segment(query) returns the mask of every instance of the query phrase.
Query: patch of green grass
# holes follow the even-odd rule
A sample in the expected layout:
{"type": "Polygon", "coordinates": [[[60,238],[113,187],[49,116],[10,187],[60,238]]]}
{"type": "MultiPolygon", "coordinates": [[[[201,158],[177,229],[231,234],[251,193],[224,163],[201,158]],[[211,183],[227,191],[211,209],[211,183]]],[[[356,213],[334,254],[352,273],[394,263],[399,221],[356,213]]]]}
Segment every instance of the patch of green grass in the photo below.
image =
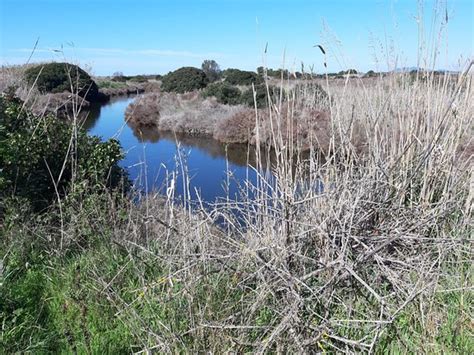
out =
{"type": "Polygon", "coordinates": [[[429,305],[420,304],[421,300],[415,303],[403,311],[397,318],[393,325],[386,330],[377,349],[377,353],[418,353],[422,351],[426,353],[443,354],[474,354],[473,326],[472,321],[472,305],[474,300],[472,294],[464,291],[453,291],[437,294],[429,305]]]}

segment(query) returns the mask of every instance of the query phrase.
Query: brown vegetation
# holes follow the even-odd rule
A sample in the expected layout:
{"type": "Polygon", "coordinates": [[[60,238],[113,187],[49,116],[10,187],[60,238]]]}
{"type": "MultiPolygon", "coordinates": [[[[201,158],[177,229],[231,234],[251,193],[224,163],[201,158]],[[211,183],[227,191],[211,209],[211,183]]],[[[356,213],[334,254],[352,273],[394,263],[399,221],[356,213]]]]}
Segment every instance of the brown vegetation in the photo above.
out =
{"type": "MultiPolygon", "coordinates": [[[[127,204],[127,210],[119,210],[108,197],[104,208],[94,200],[69,207],[75,218],[66,218],[61,228],[51,228],[48,222],[43,244],[61,243],[54,254],[66,253],[61,245],[76,245],[82,227],[92,228],[106,243],[105,256],[88,263],[86,268],[73,267],[72,279],[80,274],[84,294],[93,293],[95,302],[87,304],[81,298],[69,297],[70,304],[95,305],[96,297],[113,318],[133,331],[137,351],[190,352],[386,353],[449,352],[472,353],[471,321],[469,305],[472,301],[472,252],[473,172],[466,161],[456,161],[460,151],[471,154],[474,105],[470,65],[455,88],[444,82],[411,82],[408,77],[377,78],[370,87],[358,79],[328,89],[333,99],[324,113],[309,96],[288,96],[289,100],[275,103],[264,110],[232,110],[211,100],[203,100],[195,94],[177,95],[143,95],[127,111],[127,120],[138,124],[155,122],[158,128],[177,132],[221,135],[221,139],[240,139],[273,147],[275,158],[270,178],[258,169],[258,181],[244,181],[240,200],[227,199],[204,208],[204,201],[191,201],[189,192],[178,197],[177,184],[189,185],[191,177],[186,169],[169,172],[166,184],[166,199],[150,196],[127,204]],[[312,154],[308,158],[309,171],[305,171],[293,153],[314,143],[321,148],[329,147],[325,163],[312,154]],[[352,159],[360,150],[367,152],[359,159],[352,159]],[[227,136],[226,125],[236,124],[227,136]],[[256,123],[252,131],[252,116],[256,123]]],[[[29,230],[36,241],[39,229],[30,216],[11,233],[10,240],[29,230]]],[[[261,167],[262,156],[255,150],[256,167],[261,167]]]]}
{"type": "Polygon", "coordinates": [[[327,154],[331,141],[331,123],[329,113],[315,109],[310,109],[302,108],[298,109],[294,108],[283,107],[280,109],[276,109],[269,113],[265,111],[259,112],[258,117],[258,137],[255,133],[250,140],[251,144],[262,144],[273,147],[277,145],[294,145],[298,149],[302,151],[306,151],[314,147],[327,154]]]}
{"type": "Polygon", "coordinates": [[[34,98],[30,104],[30,108],[32,112],[38,115],[52,114],[57,117],[65,119],[74,115],[74,112],[78,112],[80,110],[86,110],[90,107],[90,103],[86,100],[74,94],[65,92],[63,93],[39,95],[34,98]]]}
{"type": "MultiPolygon", "coordinates": [[[[243,110],[218,122],[217,138],[230,140],[235,137],[255,143],[260,142],[274,148],[273,179],[261,174],[257,182],[246,181],[242,191],[243,201],[227,200],[199,210],[202,220],[175,218],[173,198],[168,198],[169,212],[158,224],[171,226],[157,235],[146,230],[145,246],[131,248],[162,256],[170,266],[169,279],[181,281],[186,292],[176,291],[174,297],[185,294],[189,301],[188,318],[193,321],[183,332],[207,340],[202,348],[240,352],[275,352],[396,353],[453,349],[468,349],[461,339],[468,337],[469,316],[464,299],[470,298],[472,266],[472,169],[464,162],[455,162],[459,150],[468,151],[472,133],[472,78],[465,75],[466,87],[461,90],[433,82],[419,83],[399,82],[396,77],[380,78],[368,88],[359,79],[330,89],[335,98],[324,113],[306,96],[271,105],[267,110],[243,110]],[[309,172],[305,171],[292,153],[313,144],[328,151],[325,163],[311,153],[308,160],[309,172]],[[214,284],[206,290],[206,300],[199,302],[202,283],[207,282],[214,284]],[[226,228],[218,232],[212,231],[208,226],[224,220],[226,228]],[[443,333],[456,334],[452,344],[443,338],[443,333]],[[352,159],[361,151],[366,152],[358,159],[352,159]],[[159,250],[150,242],[159,240],[159,250]],[[224,294],[225,301],[213,302],[224,294]],[[170,234],[176,238],[167,246],[170,234]]],[[[174,341],[174,333],[163,341],[163,349],[174,341]]],[[[171,197],[175,185],[174,179],[166,188],[171,197]]],[[[148,300],[161,296],[157,290],[148,300]]],[[[147,215],[148,223],[158,211],[147,215]]],[[[142,288],[148,292],[149,286],[144,282],[142,288]]]]}
{"type": "Polygon", "coordinates": [[[269,146],[275,146],[275,130],[292,133],[281,135],[277,138],[289,144],[296,144],[303,150],[308,150],[314,146],[325,152],[329,150],[331,131],[331,121],[328,113],[314,108],[301,107],[290,110],[284,106],[280,110],[276,109],[271,115],[267,109],[251,109],[242,105],[236,106],[231,106],[220,104],[213,98],[202,99],[198,93],[177,94],[167,93],[155,93],[141,96],[126,109],[126,119],[133,126],[156,126],[159,130],[196,135],[211,136],[223,143],[249,143],[253,145],[262,144],[269,146]],[[259,139],[256,138],[257,132],[256,126],[257,122],[259,139]]]}
{"type": "Polygon", "coordinates": [[[226,118],[242,110],[243,106],[229,106],[220,104],[213,98],[202,99],[198,93],[192,93],[181,94],[169,93],[156,93],[146,94],[139,97],[127,108],[125,115],[127,122],[134,126],[138,126],[142,125],[146,126],[155,125],[159,130],[196,135],[212,136],[217,122],[226,118]]]}
{"type": "Polygon", "coordinates": [[[217,140],[224,143],[248,143],[254,134],[256,118],[255,119],[256,114],[254,109],[245,108],[226,118],[219,121],[215,127],[213,137],[217,140]]]}
{"type": "Polygon", "coordinates": [[[137,86],[139,85],[135,86],[128,86],[120,88],[103,88],[99,90],[99,92],[106,96],[109,100],[112,97],[122,96],[126,96],[136,94],[140,94],[145,92],[145,88],[142,86],[137,86]]]}
{"type": "Polygon", "coordinates": [[[51,114],[62,119],[66,119],[74,116],[74,112],[78,113],[81,110],[89,108],[90,102],[75,93],[66,92],[58,93],[51,93],[43,94],[38,91],[36,87],[32,87],[28,85],[24,78],[24,73],[27,69],[32,67],[32,65],[20,65],[18,66],[5,66],[0,69],[0,92],[5,92],[9,91],[22,100],[25,104],[27,108],[37,115],[44,115],[51,114]]]}

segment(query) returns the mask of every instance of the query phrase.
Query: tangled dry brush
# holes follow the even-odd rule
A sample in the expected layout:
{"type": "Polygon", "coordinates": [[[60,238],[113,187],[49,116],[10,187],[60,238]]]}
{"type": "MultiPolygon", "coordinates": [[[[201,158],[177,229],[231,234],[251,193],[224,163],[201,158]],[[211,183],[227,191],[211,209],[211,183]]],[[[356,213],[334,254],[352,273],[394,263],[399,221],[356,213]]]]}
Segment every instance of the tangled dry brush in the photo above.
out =
{"type": "MultiPolygon", "coordinates": [[[[194,349],[267,352],[302,352],[309,351],[372,352],[396,342],[400,349],[409,349],[399,331],[400,319],[409,319],[412,312],[420,312],[420,331],[411,335],[410,341],[423,347],[443,321],[442,311],[435,305],[438,295],[455,290],[465,293],[472,289],[472,212],[473,194],[472,157],[467,152],[472,145],[472,123],[474,108],[472,77],[468,70],[453,79],[448,74],[414,82],[404,75],[394,75],[366,85],[363,80],[347,81],[343,87],[326,87],[332,98],[323,114],[307,96],[290,95],[262,110],[221,106],[211,100],[171,95],[144,96],[128,109],[129,120],[148,103],[142,123],[183,132],[204,132],[223,141],[251,142],[259,146],[269,141],[277,159],[270,172],[259,169],[258,149],[256,167],[260,179],[243,184],[240,199],[217,202],[210,207],[194,209],[183,224],[174,201],[174,174],[167,189],[166,214],[150,196],[143,202],[147,212],[128,226],[153,225],[157,227],[128,231],[137,239],[120,241],[134,253],[154,256],[166,264],[169,274],[160,290],[168,284],[169,297],[184,297],[187,301],[186,316],[193,324],[183,333],[177,334],[157,323],[146,342],[164,351],[174,349],[187,336],[197,339],[194,349]],[[318,158],[319,145],[327,148],[324,162],[318,158]],[[302,160],[299,150],[310,150],[309,158],[302,160]],[[202,285],[213,285],[204,299],[202,285]],[[185,286],[179,289],[171,287],[176,281],[185,286]],[[196,106],[205,107],[194,117],[196,106]]],[[[147,297],[162,297],[158,288],[144,283],[143,289],[147,297]]],[[[185,197],[184,207],[192,205],[185,197]]]]}

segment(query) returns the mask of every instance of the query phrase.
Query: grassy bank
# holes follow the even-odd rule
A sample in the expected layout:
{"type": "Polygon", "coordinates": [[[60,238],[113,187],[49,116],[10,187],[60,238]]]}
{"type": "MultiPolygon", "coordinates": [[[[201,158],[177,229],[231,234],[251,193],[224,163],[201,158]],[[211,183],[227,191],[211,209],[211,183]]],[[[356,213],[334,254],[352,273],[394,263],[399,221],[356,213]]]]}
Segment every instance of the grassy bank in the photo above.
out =
{"type": "MultiPolygon", "coordinates": [[[[467,69],[454,79],[449,75],[419,79],[403,74],[372,79],[369,86],[363,79],[346,80],[343,85],[323,87],[332,98],[326,108],[331,118],[328,128],[325,159],[321,160],[317,134],[308,129],[305,137],[294,133],[292,126],[302,118],[301,113],[321,109],[310,90],[293,91],[270,102],[264,116],[254,109],[255,146],[266,146],[269,139],[275,155],[272,177],[264,172],[262,150],[255,150],[255,168],[262,173],[256,183],[243,184],[239,201],[224,200],[205,208],[190,208],[201,201],[189,201],[187,194],[176,197],[174,187],[185,175],[186,169],[170,172],[165,196],[128,196],[98,180],[84,190],[80,180],[74,180],[59,198],[54,198],[46,210],[34,212],[25,204],[16,202],[14,191],[3,206],[0,285],[1,346],[5,352],[23,351],[108,352],[121,353],[155,351],[160,352],[407,352],[472,353],[472,161],[472,113],[474,109],[471,72],[467,69]],[[298,151],[309,148],[309,156],[300,162],[298,151]]],[[[67,161],[79,159],[68,150],[67,161]]],[[[304,122],[318,123],[310,114],[304,122]]]]}

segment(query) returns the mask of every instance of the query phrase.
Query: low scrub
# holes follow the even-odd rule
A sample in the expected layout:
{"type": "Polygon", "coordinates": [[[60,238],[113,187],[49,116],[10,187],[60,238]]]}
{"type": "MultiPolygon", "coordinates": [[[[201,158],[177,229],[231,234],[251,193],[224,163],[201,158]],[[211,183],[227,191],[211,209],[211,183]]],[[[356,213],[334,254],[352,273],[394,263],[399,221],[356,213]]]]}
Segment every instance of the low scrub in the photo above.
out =
{"type": "Polygon", "coordinates": [[[25,72],[25,79],[30,86],[36,86],[41,93],[61,93],[65,91],[78,94],[80,96],[85,98],[89,101],[96,101],[98,98],[98,86],[86,72],[76,65],[67,63],[47,63],[30,67],[25,72]]]}
{"type": "Polygon", "coordinates": [[[269,102],[275,102],[278,100],[278,96],[280,92],[280,88],[263,84],[253,86],[245,90],[242,94],[240,100],[241,103],[250,107],[254,107],[261,108],[267,107],[269,102]]]}
{"type": "MultiPolygon", "coordinates": [[[[252,109],[246,106],[254,106],[254,104],[229,106],[220,103],[214,96],[204,99],[197,93],[192,93],[181,95],[166,93],[156,93],[142,96],[128,106],[126,113],[126,118],[128,123],[136,128],[140,126],[153,127],[160,130],[197,135],[210,136],[223,143],[249,143],[253,145],[262,144],[270,147],[276,145],[272,138],[276,128],[286,131],[293,131],[291,137],[279,137],[290,144],[298,144],[300,150],[308,150],[316,146],[321,152],[328,153],[331,134],[331,121],[328,112],[300,105],[292,109],[292,116],[289,118],[287,106],[283,106],[281,110],[271,115],[265,108],[252,109]]],[[[255,94],[262,93],[260,100],[268,100],[267,89],[260,88],[255,94]]],[[[211,84],[211,91],[227,85],[222,83],[218,85],[211,84]]],[[[260,102],[257,107],[267,106],[260,102]]],[[[277,95],[272,98],[276,104],[277,95]]]]}
{"type": "Polygon", "coordinates": [[[159,130],[196,135],[212,136],[217,122],[226,118],[243,109],[243,106],[231,106],[218,103],[214,97],[204,99],[197,93],[178,94],[170,93],[154,93],[141,96],[126,109],[126,120],[132,125],[136,127],[141,125],[150,126],[154,126],[159,130]]]}
{"type": "Polygon", "coordinates": [[[222,76],[226,83],[233,85],[241,85],[245,86],[254,84],[258,84],[262,82],[262,78],[257,75],[257,73],[249,71],[244,71],[237,69],[230,68],[223,71],[222,76]]]}
{"type": "Polygon", "coordinates": [[[205,72],[199,69],[191,67],[184,67],[172,72],[171,72],[162,78],[162,85],[161,87],[163,91],[168,92],[184,93],[205,88],[209,82],[209,80],[206,75],[205,72]]]}
{"type": "MultiPolygon", "coordinates": [[[[37,164],[48,151],[32,149],[28,142],[37,136],[53,151],[56,143],[53,126],[33,118],[21,119],[22,103],[7,101],[1,112],[2,155],[1,169],[8,165],[10,180],[0,184],[1,191],[8,191],[8,203],[3,205],[2,234],[0,241],[0,307],[2,352],[124,353],[139,352],[178,353],[473,353],[472,326],[472,179],[472,156],[461,161],[458,150],[472,141],[473,79],[469,72],[474,62],[459,77],[454,87],[432,79],[411,81],[409,75],[377,77],[369,88],[351,80],[325,89],[332,94],[323,113],[312,89],[291,92],[263,109],[223,105],[210,98],[204,100],[198,93],[146,95],[159,117],[158,125],[191,133],[195,130],[209,132],[223,117],[242,125],[231,136],[245,137],[251,131],[253,114],[255,144],[265,143],[272,149],[255,149],[255,165],[247,171],[257,177],[240,185],[238,198],[230,195],[216,202],[191,201],[188,194],[177,196],[176,185],[188,186],[195,171],[188,171],[185,163],[169,173],[164,196],[157,194],[124,196],[118,190],[108,189],[104,165],[111,162],[108,145],[96,145],[92,155],[70,153],[67,166],[87,166],[87,176],[72,174],[66,189],[56,189],[60,180],[57,169],[53,172],[52,199],[45,209],[32,211],[12,183],[16,178],[10,160],[23,169],[20,178],[37,175],[37,164]],[[309,154],[300,154],[305,142],[322,129],[330,146],[323,160],[311,144],[309,154]],[[365,134],[365,153],[359,153],[353,139],[360,132],[365,134]],[[275,157],[268,169],[262,169],[264,156],[275,157]]],[[[186,156],[179,151],[176,160],[186,162],[186,156]]],[[[230,169],[225,176],[231,181],[234,172],[230,169]]],[[[56,144],[64,148],[64,136],[56,144]]]]}
{"type": "Polygon", "coordinates": [[[226,83],[227,82],[219,82],[217,83],[213,83],[208,86],[202,93],[203,97],[215,97],[219,103],[233,105],[241,103],[241,91],[236,87],[226,83]]]}
{"type": "Polygon", "coordinates": [[[80,111],[85,112],[91,107],[91,104],[86,100],[77,95],[68,93],[59,93],[53,94],[49,94],[39,95],[33,98],[29,104],[29,110],[35,115],[40,116],[51,115],[54,117],[65,120],[73,120],[74,115],[77,115],[80,111]]]}
{"type": "Polygon", "coordinates": [[[240,104],[252,107],[256,106],[259,108],[263,108],[267,106],[269,102],[277,102],[280,91],[280,88],[273,86],[269,86],[262,84],[245,88],[241,91],[237,86],[231,85],[226,82],[217,82],[209,85],[202,93],[203,97],[215,97],[219,103],[231,105],[236,105],[240,104]]]}
{"type": "Polygon", "coordinates": [[[232,115],[226,118],[224,118],[217,123],[213,133],[213,137],[220,142],[228,144],[233,143],[248,143],[255,134],[254,129],[255,129],[256,117],[255,110],[247,108],[239,111],[232,115]]]}

